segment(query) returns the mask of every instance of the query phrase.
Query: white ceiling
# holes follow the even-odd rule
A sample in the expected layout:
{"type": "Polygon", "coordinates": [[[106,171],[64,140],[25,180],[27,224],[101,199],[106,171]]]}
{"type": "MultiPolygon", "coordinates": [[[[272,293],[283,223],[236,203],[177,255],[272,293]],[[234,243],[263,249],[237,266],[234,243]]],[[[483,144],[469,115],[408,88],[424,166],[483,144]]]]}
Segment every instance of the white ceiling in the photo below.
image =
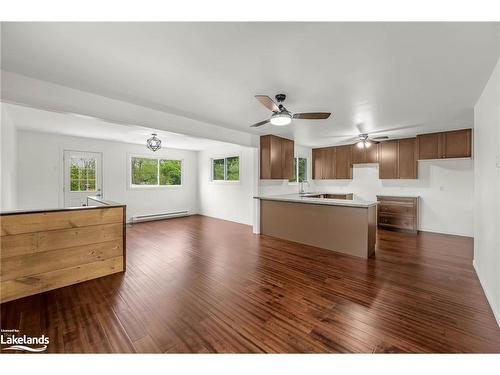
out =
{"type": "Polygon", "coordinates": [[[471,127],[473,123],[473,107],[492,70],[500,52],[500,23],[52,23],[2,23],[2,66],[5,70],[219,125],[256,134],[271,133],[294,137],[297,143],[312,146],[340,143],[348,136],[356,134],[358,126],[364,131],[379,131],[379,135],[399,137],[420,132],[471,127]],[[248,126],[267,117],[270,113],[252,97],[256,94],[273,95],[280,92],[288,94],[286,105],[292,112],[331,111],[334,115],[330,119],[322,121],[295,120],[291,126],[279,128],[268,125],[252,130],[248,126]]]}
{"type": "Polygon", "coordinates": [[[141,126],[125,125],[112,123],[89,117],[68,113],[60,113],[42,110],[13,104],[3,103],[7,112],[10,116],[18,129],[90,138],[114,141],[128,143],[145,145],[148,138],[151,137],[151,133],[156,133],[162,142],[162,147],[190,150],[205,150],[229,145],[231,144],[207,139],[193,137],[181,134],[157,130],[141,126]]]}

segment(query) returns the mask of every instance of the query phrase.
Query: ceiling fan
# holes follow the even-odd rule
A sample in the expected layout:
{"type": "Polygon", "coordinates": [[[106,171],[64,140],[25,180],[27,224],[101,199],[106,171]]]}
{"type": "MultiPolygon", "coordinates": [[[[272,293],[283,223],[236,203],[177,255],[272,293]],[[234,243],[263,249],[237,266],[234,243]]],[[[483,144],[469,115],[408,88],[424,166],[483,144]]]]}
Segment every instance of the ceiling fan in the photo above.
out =
{"type": "Polygon", "coordinates": [[[362,149],[367,148],[368,148],[373,144],[378,144],[380,140],[384,140],[389,138],[388,136],[370,137],[368,133],[363,133],[358,135],[358,140],[356,143],[357,147],[362,149]]]}
{"type": "Polygon", "coordinates": [[[262,121],[250,126],[253,127],[258,127],[270,123],[276,126],[282,126],[289,125],[293,119],[303,119],[316,120],[329,118],[331,114],[330,112],[321,112],[299,113],[293,114],[285,108],[282,104],[286,98],[286,94],[277,94],[275,97],[277,103],[268,96],[264,95],[255,95],[255,98],[265,107],[273,112],[270,119],[262,121]]]}

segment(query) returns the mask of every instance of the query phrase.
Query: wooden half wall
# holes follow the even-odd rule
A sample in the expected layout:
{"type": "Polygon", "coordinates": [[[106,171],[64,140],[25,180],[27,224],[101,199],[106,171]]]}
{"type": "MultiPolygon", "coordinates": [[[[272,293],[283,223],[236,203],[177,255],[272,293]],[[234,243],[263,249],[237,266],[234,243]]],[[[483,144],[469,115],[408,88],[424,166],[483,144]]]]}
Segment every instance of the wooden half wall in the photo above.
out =
{"type": "Polygon", "coordinates": [[[13,212],[0,214],[0,303],[93,279],[125,270],[125,205],[115,205],[114,206],[88,207],[32,212],[13,212]]]}

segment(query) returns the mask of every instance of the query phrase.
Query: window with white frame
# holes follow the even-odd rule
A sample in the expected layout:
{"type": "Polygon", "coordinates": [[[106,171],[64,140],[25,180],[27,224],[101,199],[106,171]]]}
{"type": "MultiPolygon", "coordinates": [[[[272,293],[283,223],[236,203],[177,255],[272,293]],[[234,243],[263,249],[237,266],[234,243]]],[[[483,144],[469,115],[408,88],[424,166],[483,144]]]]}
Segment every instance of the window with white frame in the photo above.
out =
{"type": "Polygon", "coordinates": [[[162,186],[178,186],[182,185],[182,161],[163,158],[139,157],[131,157],[130,160],[131,182],[131,186],[135,187],[162,186]]]}
{"type": "Polygon", "coordinates": [[[307,159],[305,158],[297,157],[295,158],[294,159],[294,178],[289,180],[289,182],[294,183],[299,183],[305,181],[307,181],[307,159]]]}
{"type": "Polygon", "coordinates": [[[212,181],[240,181],[240,163],[239,156],[230,156],[232,157],[219,158],[215,158],[211,160],[211,177],[212,181]]]}

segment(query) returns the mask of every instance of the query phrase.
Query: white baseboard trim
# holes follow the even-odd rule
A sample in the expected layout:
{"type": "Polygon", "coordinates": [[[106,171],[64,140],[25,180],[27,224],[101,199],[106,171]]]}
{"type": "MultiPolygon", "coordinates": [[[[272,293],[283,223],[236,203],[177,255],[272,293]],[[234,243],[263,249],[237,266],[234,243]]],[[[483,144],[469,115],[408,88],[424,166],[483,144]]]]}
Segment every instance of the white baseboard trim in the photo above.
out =
{"type": "Polygon", "coordinates": [[[472,264],[475,270],[477,276],[480,282],[481,286],[489,304],[495,318],[500,329],[500,312],[496,311],[496,307],[492,302],[493,300],[485,287],[485,284],[482,279],[479,272],[476,263],[474,258],[472,264]]]}
{"type": "Polygon", "coordinates": [[[446,231],[438,231],[433,229],[423,228],[418,228],[418,231],[433,233],[438,234],[443,234],[457,236],[464,237],[473,238],[473,236],[471,233],[470,235],[468,234],[459,233],[446,231]]]}

